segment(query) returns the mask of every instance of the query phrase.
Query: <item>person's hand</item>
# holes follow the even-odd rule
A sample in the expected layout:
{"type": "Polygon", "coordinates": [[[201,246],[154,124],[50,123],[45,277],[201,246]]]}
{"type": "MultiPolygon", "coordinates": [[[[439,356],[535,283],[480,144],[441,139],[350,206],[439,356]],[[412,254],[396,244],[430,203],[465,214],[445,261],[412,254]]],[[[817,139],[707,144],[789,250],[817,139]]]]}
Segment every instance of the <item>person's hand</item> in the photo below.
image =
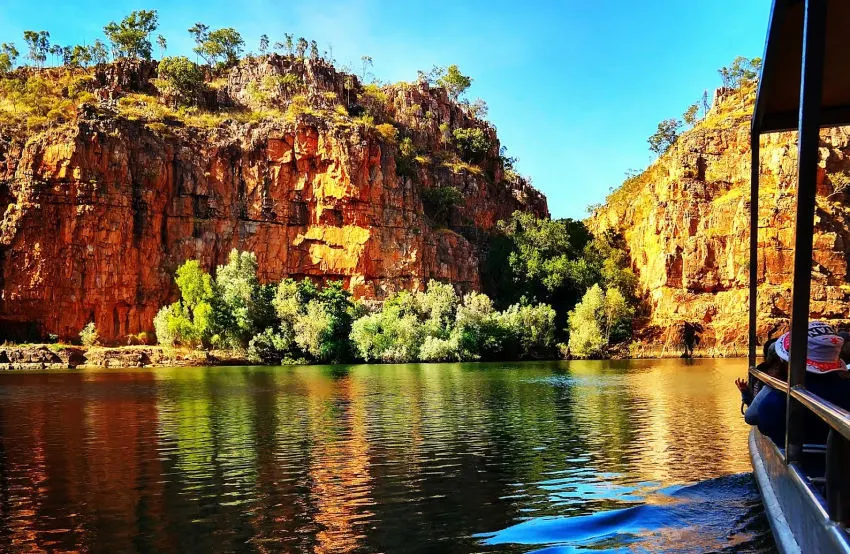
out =
{"type": "Polygon", "coordinates": [[[740,392],[745,392],[749,390],[749,387],[747,381],[743,379],[739,378],[735,380],[735,383],[740,392]]]}

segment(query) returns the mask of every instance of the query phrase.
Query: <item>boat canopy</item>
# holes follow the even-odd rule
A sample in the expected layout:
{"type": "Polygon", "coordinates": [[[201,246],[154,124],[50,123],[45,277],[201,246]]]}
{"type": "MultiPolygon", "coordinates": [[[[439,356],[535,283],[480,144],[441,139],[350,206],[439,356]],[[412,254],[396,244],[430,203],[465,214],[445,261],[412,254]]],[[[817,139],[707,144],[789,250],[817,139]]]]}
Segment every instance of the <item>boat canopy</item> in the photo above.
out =
{"type": "MultiPolygon", "coordinates": [[[[774,0],[770,19],[757,98],[752,122],[754,135],[798,129],[801,91],[801,66],[804,49],[803,38],[806,9],[809,3],[803,0],[774,0]]],[[[820,107],[820,127],[850,125],[850,65],[848,61],[848,39],[850,35],[850,3],[846,0],[821,0],[828,14],[825,24],[822,88],[820,107]]]]}
{"type": "Polygon", "coordinates": [[[827,474],[825,485],[829,516],[835,522],[847,522],[850,518],[850,480],[843,478],[850,454],[844,459],[842,452],[850,452],[850,412],[821,399],[806,389],[807,328],[809,316],[813,254],[814,222],[819,166],[820,128],[850,124],[850,48],[846,45],[850,34],[850,0],[774,0],[768,30],[751,130],[750,258],[749,331],[749,375],[787,393],[786,429],[784,462],[802,475],[801,463],[805,436],[804,419],[807,412],[813,413],[831,428],[829,443],[826,448],[827,474]],[[758,251],[760,162],[759,157],[759,138],[763,133],[797,130],[797,175],[789,372],[787,382],[781,382],[755,369],[757,334],[758,251]],[[830,473],[830,467],[843,469],[830,473]]]}

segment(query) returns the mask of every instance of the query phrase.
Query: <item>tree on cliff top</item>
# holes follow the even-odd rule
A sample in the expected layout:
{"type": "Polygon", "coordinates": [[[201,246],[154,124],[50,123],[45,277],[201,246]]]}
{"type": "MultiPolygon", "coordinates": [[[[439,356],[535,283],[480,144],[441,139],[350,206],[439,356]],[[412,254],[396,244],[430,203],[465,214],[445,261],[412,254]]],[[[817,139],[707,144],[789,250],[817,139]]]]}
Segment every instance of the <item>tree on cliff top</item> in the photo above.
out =
{"type": "Polygon", "coordinates": [[[232,64],[237,61],[244,45],[244,41],[239,32],[232,28],[225,28],[209,31],[208,26],[198,23],[188,30],[194,36],[197,45],[193,50],[208,62],[211,66],[217,63],[232,64]]]}
{"type": "Polygon", "coordinates": [[[670,118],[659,123],[656,132],[648,138],[649,145],[652,152],[659,156],[665,152],[675,143],[679,136],[679,132],[682,126],[682,122],[674,118],[670,118]]]}
{"type": "Polygon", "coordinates": [[[753,82],[758,79],[762,61],[759,57],[749,59],[742,56],[737,56],[729,67],[724,66],[718,70],[724,87],[736,89],[747,83],[753,82]]]}
{"type": "Polygon", "coordinates": [[[0,74],[8,73],[14,66],[17,60],[19,53],[15,47],[14,43],[2,43],[0,46],[0,74]]]}
{"type": "Polygon", "coordinates": [[[150,35],[158,26],[157,10],[140,10],[133,12],[122,20],[120,24],[112,21],[103,28],[107,37],[112,44],[113,50],[119,57],[151,59],[152,45],[150,41],[150,35]]]}
{"type": "Polygon", "coordinates": [[[441,69],[441,75],[436,79],[436,83],[446,89],[451,98],[456,101],[462,93],[466,91],[471,86],[473,79],[461,73],[457,65],[453,64],[448,67],[443,74],[441,69]]]}
{"type": "Polygon", "coordinates": [[[158,66],[158,76],[166,84],[165,91],[174,97],[177,103],[188,104],[194,104],[204,86],[204,75],[199,66],[184,56],[166,57],[161,60],[158,66]]]}
{"type": "Polygon", "coordinates": [[[28,30],[23,33],[24,40],[28,47],[28,52],[27,56],[37,67],[41,67],[47,59],[47,55],[50,51],[49,32],[45,31],[34,31],[28,30]]]}

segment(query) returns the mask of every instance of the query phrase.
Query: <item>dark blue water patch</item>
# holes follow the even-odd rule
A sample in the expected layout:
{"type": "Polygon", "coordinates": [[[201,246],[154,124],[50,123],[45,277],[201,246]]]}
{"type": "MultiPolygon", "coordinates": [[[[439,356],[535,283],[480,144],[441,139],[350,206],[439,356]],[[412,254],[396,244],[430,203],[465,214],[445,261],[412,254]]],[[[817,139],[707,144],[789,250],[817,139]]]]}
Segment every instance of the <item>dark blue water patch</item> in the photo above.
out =
{"type": "Polygon", "coordinates": [[[530,519],[496,532],[476,535],[486,546],[509,545],[531,547],[534,553],[559,554],[578,552],[661,552],[694,553],[719,552],[765,553],[774,551],[770,529],[762,510],[759,494],[751,474],[738,474],[704,481],[688,486],[676,486],[659,489],[647,495],[644,503],[626,508],[570,517],[542,517],[530,519]]]}

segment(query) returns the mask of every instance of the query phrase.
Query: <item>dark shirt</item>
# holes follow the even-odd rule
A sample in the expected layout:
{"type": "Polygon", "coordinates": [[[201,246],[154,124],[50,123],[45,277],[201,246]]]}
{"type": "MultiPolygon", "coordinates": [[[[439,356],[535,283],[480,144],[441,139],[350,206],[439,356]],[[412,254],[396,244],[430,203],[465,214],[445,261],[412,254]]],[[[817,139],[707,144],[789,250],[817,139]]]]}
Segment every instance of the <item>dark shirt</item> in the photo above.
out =
{"type": "MultiPolygon", "coordinates": [[[[778,445],[784,448],[786,421],[786,399],[785,394],[765,385],[753,399],[745,413],[745,421],[752,425],[756,425],[762,433],[772,439],[778,445]]],[[[850,412],[850,372],[841,371],[824,374],[807,373],[805,385],[810,392],[850,412]]],[[[829,428],[819,417],[805,408],[804,427],[804,442],[811,444],[825,444],[829,428]]]]}
{"type": "Polygon", "coordinates": [[[784,447],[785,441],[786,413],[786,399],[785,394],[765,385],[759,391],[748,407],[744,415],[746,423],[757,426],[760,432],[771,439],[778,445],[784,447]]]}

